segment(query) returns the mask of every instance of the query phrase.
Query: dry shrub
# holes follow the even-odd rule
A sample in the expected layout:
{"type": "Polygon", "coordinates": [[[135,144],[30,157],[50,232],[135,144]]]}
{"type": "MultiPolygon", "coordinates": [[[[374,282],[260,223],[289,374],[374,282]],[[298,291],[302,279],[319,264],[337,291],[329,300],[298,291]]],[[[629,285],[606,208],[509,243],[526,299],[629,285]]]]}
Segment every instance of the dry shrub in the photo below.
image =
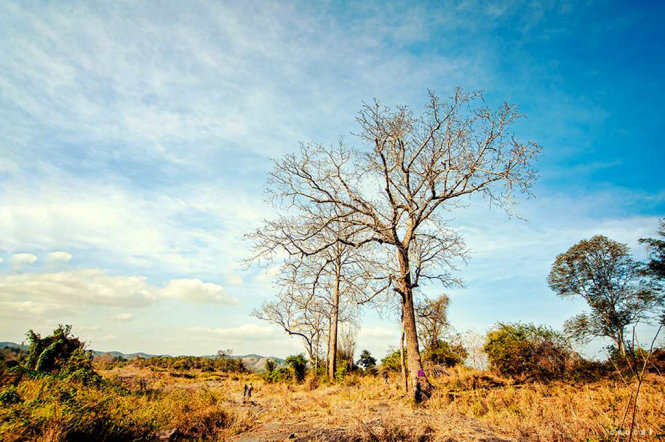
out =
{"type": "Polygon", "coordinates": [[[306,378],[305,385],[306,390],[309,391],[316,390],[321,384],[321,379],[319,376],[315,375],[311,375],[306,378]]]}
{"type": "Polygon", "coordinates": [[[223,406],[221,395],[202,389],[136,393],[110,383],[99,385],[84,385],[58,378],[23,379],[16,388],[19,400],[0,408],[0,440],[93,440],[102,441],[148,439],[157,437],[184,438],[199,440],[218,439],[223,430],[232,426],[235,421],[235,414],[223,406]]]}

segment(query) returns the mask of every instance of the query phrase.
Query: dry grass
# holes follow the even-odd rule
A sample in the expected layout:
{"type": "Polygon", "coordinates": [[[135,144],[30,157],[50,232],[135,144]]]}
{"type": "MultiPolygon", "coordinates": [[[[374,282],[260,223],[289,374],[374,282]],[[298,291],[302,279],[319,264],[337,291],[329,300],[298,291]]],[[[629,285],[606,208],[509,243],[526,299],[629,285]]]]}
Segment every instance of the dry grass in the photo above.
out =
{"type": "MultiPolygon", "coordinates": [[[[103,376],[123,383],[132,393],[119,394],[113,389],[80,388],[74,401],[60,393],[68,389],[44,379],[22,381],[18,389],[23,406],[15,405],[15,419],[0,419],[0,440],[61,440],[75,428],[98,430],[111,423],[137,438],[210,439],[281,440],[288,437],[297,440],[518,440],[550,441],[617,440],[616,430],[620,427],[634,386],[608,380],[587,384],[568,384],[564,383],[515,385],[511,380],[498,378],[488,373],[459,368],[442,377],[433,379],[436,388],[431,399],[423,406],[413,406],[399,387],[396,377],[387,386],[382,378],[349,376],[342,383],[330,384],[310,377],[301,385],[265,383],[259,375],[244,375],[197,373],[191,378],[175,377],[167,373],[127,366],[121,369],[102,372],[103,376]],[[242,399],[243,385],[251,380],[255,388],[251,403],[242,399]],[[38,434],[33,431],[38,427],[46,430],[38,434]]],[[[642,385],[636,418],[637,440],[657,440],[656,434],[665,432],[665,384],[662,378],[651,376],[642,385]]]]}

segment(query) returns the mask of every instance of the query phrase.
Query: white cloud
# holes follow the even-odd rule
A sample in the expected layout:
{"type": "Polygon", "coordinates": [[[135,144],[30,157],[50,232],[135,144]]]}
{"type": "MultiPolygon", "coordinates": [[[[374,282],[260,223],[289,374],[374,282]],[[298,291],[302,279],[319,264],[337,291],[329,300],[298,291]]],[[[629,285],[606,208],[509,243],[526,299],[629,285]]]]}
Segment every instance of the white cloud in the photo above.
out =
{"type": "MultiPolygon", "coordinates": [[[[171,298],[190,303],[214,303],[237,304],[237,300],[228,297],[221,286],[195,279],[182,279],[169,281],[163,288],[149,284],[145,276],[111,276],[98,269],[84,269],[71,272],[17,274],[0,276],[0,298],[9,310],[28,312],[31,308],[40,305],[44,307],[34,309],[34,313],[45,313],[58,307],[83,308],[91,306],[144,307],[155,303],[164,298],[171,298]]],[[[128,320],[132,317],[128,312],[114,316],[114,320],[128,320]]]]}
{"type": "Polygon", "coordinates": [[[57,251],[49,253],[49,259],[52,261],[67,262],[71,260],[72,256],[70,253],[62,251],[57,251]]]}
{"type": "Polygon", "coordinates": [[[179,279],[175,280],[171,280],[164,288],[159,291],[159,294],[164,297],[177,299],[193,303],[211,303],[238,304],[239,300],[229,298],[222,286],[216,284],[204,282],[198,279],[179,279]]]}
{"type": "Polygon", "coordinates": [[[268,325],[260,325],[251,323],[249,324],[244,324],[236,327],[226,328],[194,327],[190,327],[185,330],[188,332],[200,334],[212,335],[223,338],[238,339],[274,339],[277,337],[281,339],[285,336],[280,333],[276,333],[276,328],[268,325]]]}
{"type": "Polygon", "coordinates": [[[125,322],[129,321],[133,319],[134,315],[130,313],[123,313],[116,315],[111,318],[114,321],[121,322],[125,322]]]}
{"type": "Polygon", "coordinates": [[[359,339],[390,339],[394,340],[399,338],[400,332],[398,323],[395,327],[389,328],[384,326],[362,327],[359,333],[359,339]]]}
{"type": "Polygon", "coordinates": [[[35,255],[28,253],[17,253],[12,256],[12,264],[17,267],[22,265],[35,263],[37,261],[37,257],[35,255]]]}
{"type": "Polygon", "coordinates": [[[244,284],[244,282],[243,278],[235,274],[229,274],[224,276],[224,280],[230,285],[238,286],[244,284]]]}
{"type": "Polygon", "coordinates": [[[265,269],[258,273],[254,279],[259,282],[269,282],[273,281],[275,277],[279,274],[280,268],[279,266],[272,266],[265,269]]]}
{"type": "Polygon", "coordinates": [[[7,197],[0,199],[0,237],[5,238],[5,246],[11,250],[25,247],[34,250],[72,249],[101,251],[93,265],[105,265],[97,261],[101,257],[117,264],[124,263],[136,268],[153,269],[158,267],[166,273],[183,273],[209,278],[218,277],[220,267],[233,268],[247,255],[247,246],[242,236],[265,215],[265,206],[257,195],[252,195],[239,188],[228,192],[218,189],[181,189],[179,194],[139,195],[121,188],[104,185],[98,186],[55,172],[50,179],[53,183],[40,185],[29,189],[19,181],[0,182],[0,193],[7,197]],[[247,204],[236,204],[241,199],[247,204]]]}
{"type": "Polygon", "coordinates": [[[0,296],[17,300],[25,300],[75,306],[101,305],[114,306],[144,306],[155,302],[156,296],[153,289],[147,282],[146,277],[134,276],[109,276],[104,271],[97,269],[87,269],[71,272],[26,274],[7,275],[0,276],[0,296]]]}

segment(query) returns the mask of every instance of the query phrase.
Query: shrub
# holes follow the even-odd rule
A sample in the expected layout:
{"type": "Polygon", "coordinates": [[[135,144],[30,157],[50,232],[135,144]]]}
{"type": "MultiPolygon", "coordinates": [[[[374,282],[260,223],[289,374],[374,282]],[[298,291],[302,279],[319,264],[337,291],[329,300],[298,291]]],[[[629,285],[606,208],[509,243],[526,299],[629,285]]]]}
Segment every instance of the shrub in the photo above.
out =
{"type": "MultiPolygon", "coordinates": [[[[401,359],[399,348],[381,360],[381,364],[380,368],[382,372],[389,371],[401,372],[401,359]]],[[[404,350],[405,359],[406,361],[406,347],[404,350]]]]}
{"type": "Polygon", "coordinates": [[[292,375],[291,371],[287,368],[279,368],[269,372],[264,373],[264,378],[268,383],[285,382],[292,380],[292,375]]]}
{"type": "Polygon", "coordinates": [[[563,377],[574,359],[578,358],[569,347],[562,335],[545,326],[519,323],[509,324],[499,323],[494,330],[488,332],[484,351],[487,353],[491,369],[504,376],[523,377],[529,377],[541,380],[548,380],[563,377]]]}
{"type": "Polygon", "coordinates": [[[347,375],[348,369],[346,365],[342,365],[338,366],[335,372],[335,379],[336,381],[340,381],[344,379],[347,375]]]}
{"type": "Polygon", "coordinates": [[[15,386],[11,385],[0,391],[0,402],[3,406],[7,406],[19,403],[21,399],[15,386]]]}
{"type": "Polygon", "coordinates": [[[32,330],[28,331],[27,336],[29,344],[26,368],[39,372],[55,374],[69,374],[81,370],[92,370],[92,355],[84,350],[85,344],[76,337],[71,336],[71,325],[60,325],[53,332],[53,334],[43,338],[32,330]]]}
{"type": "Polygon", "coordinates": [[[307,369],[307,360],[303,354],[299,354],[290,356],[285,360],[286,364],[290,366],[293,372],[293,375],[297,382],[302,382],[305,377],[307,369]]]}
{"type": "Polygon", "coordinates": [[[448,367],[453,367],[463,363],[468,356],[468,353],[462,344],[452,344],[443,340],[438,340],[435,345],[428,347],[423,354],[423,359],[438,365],[444,365],[448,367]]]}

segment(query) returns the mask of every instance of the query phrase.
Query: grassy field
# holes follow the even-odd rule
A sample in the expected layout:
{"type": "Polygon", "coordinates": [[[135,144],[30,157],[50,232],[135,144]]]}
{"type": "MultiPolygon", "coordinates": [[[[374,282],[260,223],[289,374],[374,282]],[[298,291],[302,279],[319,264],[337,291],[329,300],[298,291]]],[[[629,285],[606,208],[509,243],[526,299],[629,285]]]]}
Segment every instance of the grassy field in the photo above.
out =
{"type": "MultiPolygon", "coordinates": [[[[627,440],[627,435],[618,430],[630,428],[632,409],[627,405],[635,390],[635,385],[611,380],[576,385],[568,383],[536,383],[516,384],[513,380],[497,378],[489,373],[460,367],[432,380],[436,388],[432,398],[423,405],[412,405],[393,377],[387,384],[379,377],[351,375],[334,385],[309,376],[302,384],[265,382],[259,374],[224,374],[198,371],[172,372],[130,365],[99,371],[107,382],[84,386],[71,381],[47,377],[22,379],[16,387],[5,386],[1,392],[0,439],[8,441],[29,440],[171,440],[341,440],[524,440],[532,441],[627,440]],[[254,383],[254,393],[251,401],[243,401],[243,385],[248,382],[254,383]]],[[[649,375],[641,387],[635,420],[633,440],[657,440],[665,431],[665,380],[659,375],[649,375]]]]}

